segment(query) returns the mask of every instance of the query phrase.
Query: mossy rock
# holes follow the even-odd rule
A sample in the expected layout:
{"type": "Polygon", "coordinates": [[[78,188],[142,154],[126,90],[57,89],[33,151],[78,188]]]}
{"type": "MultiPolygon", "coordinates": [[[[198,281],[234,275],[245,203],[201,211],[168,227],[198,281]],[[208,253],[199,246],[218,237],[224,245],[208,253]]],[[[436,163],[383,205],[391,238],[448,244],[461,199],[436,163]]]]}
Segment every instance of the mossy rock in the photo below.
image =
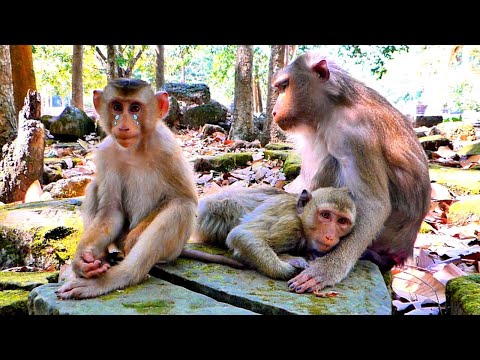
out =
{"type": "Polygon", "coordinates": [[[21,315],[28,315],[27,300],[29,295],[29,291],[23,290],[5,290],[0,292],[0,315],[18,316],[21,315]]]}
{"type": "Polygon", "coordinates": [[[221,172],[226,172],[230,171],[239,167],[243,167],[247,166],[249,162],[253,161],[252,152],[242,152],[238,153],[229,153],[221,155],[210,157],[204,157],[198,158],[194,160],[194,170],[198,172],[208,171],[213,170],[221,172]]]}
{"type": "Polygon", "coordinates": [[[446,285],[446,294],[447,314],[452,315],[480,315],[480,277],[479,273],[474,275],[462,276],[448,281],[446,285]]]}
{"type": "Polygon", "coordinates": [[[264,153],[264,157],[267,159],[272,159],[270,160],[278,159],[284,161],[285,161],[289,155],[290,155],[291,151],[281,150],[265,150],[264,153]]]}
{"type": "Polygon", "coordinates": [[[50,272],[22,272],[2,271],[0,274],[0,290],[13,290],[11,289],[30,291],[36,287],[41,285],[58,281],[58,271],[50,272]]]}
{"type": "Polygon", "coordinates": [[[468,222],[474,221],[478,221],[480,218],[480,195],[476,195],[461,200],[452,204],[449,208],[448,218],[449,222],[457,224],[464,224],[468,222]]]}
{"type": "Polygon", "coordinates": [[[283,171],[287,180],[292,180],[296,178],[300,173],[301,167],[301,159],[299,154],[291,152],[289,155],[286,159],[284,164],[283,171]]]}
{"type": "Polygon", "coordinates": [[[478,142],[471,144],[463,146],[462,148],[457,151],[457,154],[461,156],[464,155],[468,156],[475,155],[480,155],[480,142],[476,141],[478,142]]]}
{"type": "Polygon", "coordinates": [[[280,143],[270,143],[265,146],[265,149],[268,150],[292,150],[295,148],[293,144],[291,143],[284,143],[278,142],[280,143]]]}
{"type": "Polygon", "coordinates": [[[435,181],[440,184],[445,186],[454,193],[460,195],[475,195],[480,194],[480,171],[469,169],[469,170],[444,167],[434,164],[430,164],[429,169],[430,179],[435,181]]]}
{"type": "Polygon", "coordinates": [[[419,138],[420,143],[422,146],[424,150],[428,150],[435,151],[441,146],[445,146],[450,144],[450,140],[440,135],[434,135],[432,136],[428,136],[419,138]]]}
{"type": "Polygon", "coordinates": [[[0,207],[0,266],[5,267],[28,265],[45,268],[53,264],[57,268],[73,256],[84,227],[80,217],[80,206],[82,202],[78,199],[64,199],[66,200],[37,202],[22,204],[10,204],[0,207]]]}

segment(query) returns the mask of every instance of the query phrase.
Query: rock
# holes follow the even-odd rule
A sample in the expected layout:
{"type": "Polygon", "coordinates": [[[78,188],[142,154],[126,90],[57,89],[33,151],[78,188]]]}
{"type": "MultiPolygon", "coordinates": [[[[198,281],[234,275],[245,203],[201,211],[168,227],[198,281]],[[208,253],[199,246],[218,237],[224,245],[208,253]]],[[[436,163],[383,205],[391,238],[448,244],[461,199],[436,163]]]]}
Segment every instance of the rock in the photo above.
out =
{"type": "MultiPolygon", "coordinates": [[[[321,298],[311,293],[305,294],[298,294],[290,292],[285,281],[271,279],[253,270],[241,270],[218,264],[206,263],[182,258],[178,258],[174,263],[158,265],[152,271],[153,275],[189,289],[206,295],[220,301],[258,313],[271,315],[302,314],[381,314],[386,315],[391,314],[391,298],[378,267],[369,261],[359,261],[349,276],[338,285],[326,289],[340,292],[337,297],[321,298]]],[[[200,249],[206,247],[196,244],[188,244],[189,247],[200,249]]]]}
{"type": "Polygon", "coordinates": [[[61,170],[61,166],[56,164],[54,164],[50,166],[44,165],[43,180],[43,184],[46,184],[45,185],[50,183],[55,182],[63,178],[62,172],[61,170]]]}
{"type": "Polygon", "coordinates": [[[210,100],[210,92],[209,87],[205,84],[200,83],[194,84],[175,83],[164,83],[163,90],[167,91],[169,95],[175,97],[179,102],[183,102],[187,105],[191,105],[193,104],[200,105],[208,103],[210,100]]]}
{"type": "Polygon", "coordinates": [[[417,116],[413,125],[415,127],[420,127],[422,126],[431,127],[443,121],[443,117],[441,116],[417,116]]]}
{"type": "Polygon", "coordinates": [[[296,178],[300,173],[301,167],[301,160],[300,156],[296,153],[290,153],[288,157],[286,158],[283,169],[283,173],[285,174],[287,180],[292,180],[296,178]]]}
{"type": "Polygon", "coordinates": [[[204,138],[209,136],[216,132],[220,132],[224,134],[226,134],[227,133],[224,128],[223,128],[220,126],[212,124],[205,124],[202,129],[202,137],[204,138]]]}
{"type": "Polygon", "coordinates": [[[212,156],[206,156],[194,159],[194,171],[201,172],[213,170],[223,172],[227,172],[239,167],[247,166],[247,163],[253,161],[252,157],[253,153],[249,152],[242,152],[238,153],[227,153],[222,155],[212,156]]]}
{"type": "Polygon", "coordinates": [[[178,127],[180,126],[181,120],[181,116],[182,116],[178,102],[176,98],[172,96],[169,96],[169,110],[166,117],[163,120],[167,126],[171,128],[178,127]]]}
{"type": "Polygon", "coordinates": [[[40,120],[43,124],[45,128],[45,129],[49,130],[50,128],[51,122],[52,124],[55,120],[55,117],[51,115],[44,115],[40,117],[40,120]]]}
{"type": "Polygon", "coordinates": [[[209,103],[192,107],[186,110],[183,116],[182,121],[182,125],[189,126],[192,128],[198,128],[206,124],[217,124],[220,122],[225,122],[227,117],[227,108],[214,100],[211,100],[209,103]]]}
{"type": "Polygon", "coordinates": [[[95,124],[91,118],[83,111],[73,106],[66,106],[60,115],[56,117],[54,121],[50,125],[50,133],[55,136],[56,139],[65,140],[75,140],[93,132],[95,132],[95,124]]]}
{"type": "Polygon", "coordinates": [[[265,146],[266,151],[267,150],[291,150],[295,149],[295,147],[293,143],[270,143],[265,146]]]}
{"type": "Polygon", "coordinates": [[[44,187],[43,191],[48,191],[54,199],[58,199],[76,197],[85,195],[86,188],[88,184],[92,181],[93,177],[88,175],[80,175],[82,176],[77,176],[66,179],[62,179],[55,182],[51,183],[44,187]]]}
{"type": "Polygon", "coordinates": [[[0,291],[7,290],[21,290],[30,291],[39,286],[42,285],[53,282],[56,282],[58,278],[58,271],[50,272],[45,271],[35,272],[24,272],[4,271],[0,271],[0,291]]]}
{"type": "Polygon", "coordinates": [[[28,297],[28,310],[30,315],[242,315],[255,314],[250,311],[217,301],[207,296],[193,292],[182,287],[174,285],[162,280],[150,277],[143,283],[110,293],[97,298],[78,300],[59,300],[55,294],[55,290],[59,288],[61,284],[48,284],[35,288],[28,297]]]}
{"type": "Polygon", "coordinates": [[[433,180],[440,184],[446,186],[451,191],[456,194],[463,195],[470,195],[480,194],[480,171],[471,169],[467,170],[463,169],[458,169],[447,167],[442,167],[435,164],[430,164],[429,167],[430,180],[433,180]]]}
{"type": "Polygon", "coordinates": [[[80,209],[81,201],[74,199],[5,205],[0,208],[0,267],[5,268],[24,265],[33,266],[45,269],[53,265],[57,270],[67,260],[72,257],[78,243],[83,227],[80,217],[80,209]]]}
{"type": "Polygon", "coordinates": [[[283,161],[285,161],[288,157],[290,155],[291,151],[279,150],[265,150],[264,153],[265,158],[268,159],[279,159],[283,161]]]}
{"type": "Polygon", "coordinates": [[[420,143],[422,146],[424,150],[436,151],[441,146],[445,146],[450,144],[450,140],[440,135],[436,135],[432,136],[428,136],[419,138],[420,143]]]}
{"type": "Polygon", "coordinates": [[[466,276],[458,277],[447,282],[446,287],[446,305],[447,315],[480,315],[480,274],[475,274],[466,276]]]}
{"type": "Polygon", "coordinates": [[[0,315],[17,316],[21,315],[22,316],[28,315],[27,300],[30,292],[23,290],[7,290],[3,291],[0,291],[0,315]]]}

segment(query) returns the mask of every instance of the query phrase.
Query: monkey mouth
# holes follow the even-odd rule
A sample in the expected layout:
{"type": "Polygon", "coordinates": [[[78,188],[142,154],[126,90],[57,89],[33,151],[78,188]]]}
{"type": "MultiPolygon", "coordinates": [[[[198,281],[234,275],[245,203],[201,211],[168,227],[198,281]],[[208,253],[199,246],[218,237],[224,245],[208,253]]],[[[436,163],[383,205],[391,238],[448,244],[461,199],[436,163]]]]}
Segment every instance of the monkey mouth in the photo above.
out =
{"type": "Polygon", "coordinates": [[[283,130],[286,131],[294,127],[294,122],[290,119],[282,119],[278,121],[274,118],[274,122],[283,130]]]}

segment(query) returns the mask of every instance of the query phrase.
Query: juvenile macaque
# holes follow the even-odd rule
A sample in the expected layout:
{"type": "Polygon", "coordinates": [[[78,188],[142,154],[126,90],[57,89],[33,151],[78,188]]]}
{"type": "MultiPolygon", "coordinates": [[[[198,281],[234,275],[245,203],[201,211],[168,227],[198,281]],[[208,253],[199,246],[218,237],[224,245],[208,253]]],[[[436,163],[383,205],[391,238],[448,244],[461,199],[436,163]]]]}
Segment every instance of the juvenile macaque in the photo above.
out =
{"type": "Polygon", "coordinates": [[[160,121],[168,112],[168,93],[162,92],[154,93],[148,83],[135,79],[111,79],[103,91],[95,90],[93,94],[94,105],[101,118],[101,125],[108,135],[99,146],[95,154],[96,173],[94,181],[89,185],[83,207],[84,231],[72,262],[73,275],[56,292],[61,299],[94,297],[141,282],[155,263],[172,261],[179,256],[193,229],[197,208],[197,194],[192,171],[170,130],[160,121]],[[114,243],[126,256],[118,265],[112,266],[108,263],[107,248],[114,243]]]}
{"type": "Polygon", "coordinates": [[[352,77],[344,70],[317,52],[309,52],[299,57],[275,76],[273,86],[280,92],[273,110],[273,119],[286,133],[296,136],[300,146],[302,162],[300,175],[287,190],[295,192],[305,188],[311,191],[323,187],[348,187],[354,196],[357,213],[356,224],[350,235],[346,236],[331,252],[311,262],[309,267],[289,281],[289,289],[298,293],[317,290],[336,284],[345,278],[364,251],[373,261],[378,260],[382,270],[389,270],[393,265],[402,263],[413,254],[413,245],[422,221],[429,208],[431,190],[426,156],[408,120],[381,95],[352,77]]]}
{"type": "MultiPolygon", "coordinates": [[[[268,197],[261,200],[268,190],[266,187],[257,187],[249,191],[238,189],[235,199],[231,197],[231,190],[205,197],[200,200],[198,223],[196,233],[200,233],[202,242],[226,246],[233,251],[233,255],[239,262],[257,270],[271,278],[287,280],[309,265],[304,258],[284,256],[284,261],[276,254],[287,253],[314,258],[332,250],[339,242],[341,238],[350,232],[355,222],[355,206],[347,188],[320,188],[311,193],[305,190],[298,196],[273,188],[268,197]],[[226,239],[220,240],[215,227],[207,226],[213,223],[223,229],[228,229],[226,239]],[[228,216],[220,217],[227,212],[228,216]]],[[[182,254],[182,256],[197,258],[197,254],[182,254]]],[[[208,259],[208,261],[224,263],[218,259],[208,259]]]]}

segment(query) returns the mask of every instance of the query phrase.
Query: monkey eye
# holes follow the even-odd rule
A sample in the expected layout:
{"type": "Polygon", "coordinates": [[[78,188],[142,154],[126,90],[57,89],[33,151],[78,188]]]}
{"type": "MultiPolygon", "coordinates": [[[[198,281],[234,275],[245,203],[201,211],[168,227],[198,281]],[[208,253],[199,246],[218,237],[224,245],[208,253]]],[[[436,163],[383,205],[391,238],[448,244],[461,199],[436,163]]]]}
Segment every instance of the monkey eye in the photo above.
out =
{"type": "Polygon", "coordinates": [[[285,90],[289,84],[289,80],[287,79],[285,79],[285,80],[277,84],[276,86],[279,90],[280,92],[284,92],[285,90]]]}
{"type": "Polygon", "coordinates": [[[321,213],[320,211],[320,216],[325,219],[330,219],[331,217],[331,216],[330,212],[326,211],[322,211],[321,213]]]}
{"type": "Polygon", "coordinates": [[[123,111],[123,107],[121,103],[120,103],[117,102],[113,103],[112,107],[114,111],[119,112],[123,111]]]}
{"type": "Polygon", "coordinates": [[[129,109],[129,111],[135,113],[140,111],[141,109],[140,105],[136,104],[132,104],[129,109]]]}
{"type": "Polygon", "coordinates": [[[339,224],[343,225],[347,225],[351,222],[346,218],[339,218],[338,221],[339,224]]]}

